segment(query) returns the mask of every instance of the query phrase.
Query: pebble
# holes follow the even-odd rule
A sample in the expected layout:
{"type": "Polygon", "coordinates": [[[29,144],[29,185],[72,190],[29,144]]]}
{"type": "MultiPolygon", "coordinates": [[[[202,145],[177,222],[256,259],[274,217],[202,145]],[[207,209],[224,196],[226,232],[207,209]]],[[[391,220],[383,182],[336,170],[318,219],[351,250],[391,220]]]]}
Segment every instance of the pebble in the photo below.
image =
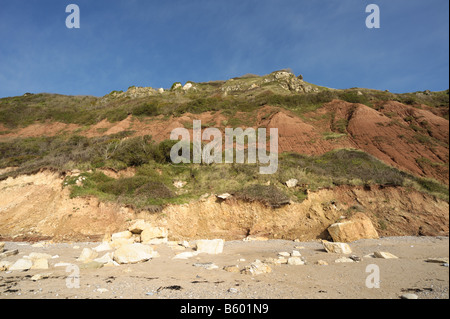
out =
{"type": "Polygon", "coordinates": [[[231,288],[227,291],[230,293],[238,293],[238,289],[234,288],[231,288]]]}
{"type": "Polygon", "coordinates": [[[109,290],[105,288],[100,288],[96,290],[97,292],[102,293],[108,292],[109,290]]]}

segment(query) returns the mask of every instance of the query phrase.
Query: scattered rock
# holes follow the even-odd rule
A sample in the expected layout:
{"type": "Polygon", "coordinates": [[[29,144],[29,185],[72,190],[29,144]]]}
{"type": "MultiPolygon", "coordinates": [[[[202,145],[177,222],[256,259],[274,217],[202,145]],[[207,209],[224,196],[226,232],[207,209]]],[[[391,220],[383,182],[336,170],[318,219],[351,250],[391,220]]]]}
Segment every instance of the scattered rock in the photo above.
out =
{"type": "Polygon", "coordinates": [[[52,273],[48,273],[46,274],[37,274],[31,277],[30,279],[33,281],[37,281],[48,278],[51,274],[52,273]]]}
{"type": "Polygon", "coordinates": [[[220,239],[216,239],[212,240],[198,240],[196,243],[196,251],[199,253],[215,254],[219,254],[223,252],[224,240],[220,239]]]}
{"type": "Polygon", "coordinates": [[[301,253],[299,251],[295,250],[293,250],[291,254],[292,257],[301,257],[301,253]]]}
{"type": "Polygon", "coordinates": [[[276,263],[281,265],[282,264],[288,264],[288,259],[287,259],[284,257],[279,257],[276,261],[276,263]]]}
{"type": "Polygon", "coordinates": [[[292,255],[290,253],[286,252],[280,252],[279,251],[278,256],[285,257],[289,257],[292,255]]]}
{"type": "Polygon", "coordinates": [[[116,249],[121,247],[125,245],[129,245],[135,243],[135,238],[131,237],[129,238],[117,238],[111,241],[109,244],[111,248],[116,249]]]}
{"type": "Polygon", "coordinates": [[[237,273],[241,272],[240,271],[239,267],[236,265],[232,265],[230,266],[226,266],[222,269],[228,272],[237,273]]]}
{"type": "Polygon", "coordinates": [[[441,258],[429,258],[426,260],[424,261],[431,263],[436,263],[447,264],[449,263],[449,259],[448,257],[445,257],[441,258]]]}
{"type": "Polygon", "coordinates": [[[28,255],[28,259],[33,260],[44,259],[49,260],[47,259],[52,259],[52,256],[48,254],[42,253],[37,253],[33,252],[28,255]]]}
{"type": "Polygon", "coordinates": [[[398,259],[398,257],[388,252],[374,252],[374,256],[375,258],[390,259],[398,259]]]}
{"type": "Polygon", "coordinates": [[[224,194],[217,195],[216,194],[217,198],[224,200],[228,199],[228,198],[232,197],[232,195],[228,193],[224,193],[224,194]]]}
{"type": "Polygon", "coordinates": [[[326,266],[329,264],[325,261],[323,260],[319,260],[314,264],[322,266],[326,266]]]}
{"type": "Polygon", "coordinates": [[[12,263],[7,261],[0,261],[0,272],[3,271],[8,271],[9,269],[12,265],[12,263]]]}
{"type": "Polygon", "coordinates": [[[190,248],[190,245],[188,241],[185,240],[180,243],[178,244],[181,246],[185,248],[190,248]]]}
{"type": "Polygon", "coordinates": [[[81,253],[77,261],[85,263],[87,263],[98,257],[98,253],[95,251],[89,248],[84,248],[81,253]]]}
{"type": "Polygon", "coordinates": [[[342,257],[340,258],[336,260],[335,259],[335,263],[351,263],[355,262],[354,260],[348,257],[342,257]]]}
{"type": "Polygon", "coordinates": [[[323,240],[322,243],[325,250],[330,253],[346,254],[350,254],[353,252],[352,251],[349,245],[345,243],[331,242],[329,242],[325,240],[323,240]]]}
{"type": "Polygon", "coordinates": [[[31,269],[36,270],[45,270],[49,268],[49,266],[48,259],[42,258],[38,258],[40,259],[33,259],[32,261],[33,265],[32,265],[31,269]]]}
{"type": "Polygon", "coordinates": [[[401,296],[401,299],[419,299],[417,295],[415,294],[405,294],[401,296]]]}
{"type": "Polygon", "coordinates": [[[100,293],[104,293],[110,291],[108,289],[104,288],[98,288],[96,291],[100,293]]]}
{"type": "Polygon", "coordinates": [[[120,264],[116,262],[114,260],[109,262],[108,262],[102,265],[105,267],[109,267],[120,266],[120,264]]]}
{"type": "Polygon", "coordinates": [[[111,240],[114,241],[118,239],[130,239],[132,236],[133,235],[132,232],[128,231],[125,231],[121,232],[115,233],[111,235],[111,240]]]}
{"type": "Polygon", "coordinates": [[[182,252],[184,253],[180,253],[176,255],[176,256],[172,258],[174,259],[187,259],[198,255],[198,252],[182,252]]]}
{"type": "Polygon", "coordinates": [[[305,265],[305,263],[301,258],[297,257],[290,257],[287,261],[288,265],[305,265]]]}
{"type": "Polygon", "coordinates": [[[17,249],[15,250],[9,250],[2,253],[0,253],[0,259],[1,259],[11,256],[16,255],[20,252],[17,249]]]}
{"type": "Polygon", "coordinates": [[[99,263],[106,264],[112,264],[114,262],[113,259],[114,253],[112,252],[108,252],[110,253],[107,253],[101,257],[96,259],[94,259],[94,261],[99,263]]]}
{"type": "Polygon", "coordinates": [[[19,259],[11,266],[9,268],[10,271],[25,271],[31,269],[31,268],[33,265],[32,261],[31,260],[23,259],[19,259]]]}
{"type": "Polygon", "coordinates": [[[353,255],[349,257],[351,259],[356,262],[360,262],[362,259],[359,257],[355,255],[353,255]]]}
{"type": "Polygon", "coordinates": [[[146,261],[152,258],[153,254],[153,250],[150,246],[138,243],[133,244],[125,245],[121,247],[114,252],[114,256],[113,258],[117,263],[122,264],[137,263],[146,261]]]}
{"type": "Polygon", "coordinates": [[[178,82],[176,83],[172,86],[172,90],[175,90],[182,87],[181,83],[178,82]]]}
{"type": "Polygon", "coordinates": [[[272,271],[271,267],[263,263],[259,260],[256,260],[256,261],[245,267],[241,272],[243,274],[248,274],[253,276],[255,275],[259,275],[269,273],[272,271]]]}
{"type": "Polygon", "coordinates": [[[234,294],[239,292],[238,289],[234,288],[232,288],[228,289],[229,294],[230,293],[233,293],[234,294]]]}
{"type": "Polygon", "coordinates": [[[208,270],[218,269],[219,267],[213,263],[196,263],[192,265],[195,267],[199,267],[204,268],[208,270]]]}
{"type": "Polygon", "coordinates": [[[379,238],[379,236],[369,217],[362,213],[357,213],[351,217],[351,219],[344,222],[336,223],[332,225],[327,229],[332,238],[334,242],[351,242],[362,239],[375,239],[379,238]]]}
{"type": "Polygon", "coordinates": [[[174,187],[175,187],[179,189],[183,188],[187,183],[188,182],[180,181],[176,181],[173,183],[174,187]]]}
{"type": "Polygon", "coordinates": [[[167,242],[168,233],[167,229],[166,229],[162,227],[147,227],[142,231],[141,235],[141,239],[142,243],[147,244],[155,244],[167,242]]]}
{"type": "Polygon", "coordinates": [[[185,84],[182,89],[185,91],[187,91],[193,88],[193,84],[189,82],[185,84]]]}
{"type": "Polygon", "coordinates": [[[284,257],[280,257],[276,259],[274,258],[268,258],[264,260],[264,263],[269,264],[276,265],[287,264],[289,260],[284,257]]]}
{"type": "Polygon", "coordinates": [[[247,236],[247,237],[242,240],[245,241],[268,241],[268,238],[267,237],[255,236],[247,236]]]}
{"type": "Polygon", "coordinates": [[[113,249],[108,242],[104,242],[98,246],[96,246],[96,247],[92,249],[97,252],[101,252],[113,250],[113,249]]]}
{"type": "Polygon", "coordinates": [[[4,242],[0,242],[0,252],[1,254],[4,250],[5,244],[4,242]]]}
{"type": "Polygon", "coordinates": [[[297,185],[299,181],[296,179],[291,179],[287,181],[286,182],[286,186],[289,188],[295,188],[297,185]]]}
{"type": "Polygon", "coordinates": [[[139,220],[135,220],[131,226],[128,229],[131,233],[136,234],[140,234],[142,233],[144,229],[152,227],[152,225],[144,220],[142,219],[137,219],[139,220]]]}

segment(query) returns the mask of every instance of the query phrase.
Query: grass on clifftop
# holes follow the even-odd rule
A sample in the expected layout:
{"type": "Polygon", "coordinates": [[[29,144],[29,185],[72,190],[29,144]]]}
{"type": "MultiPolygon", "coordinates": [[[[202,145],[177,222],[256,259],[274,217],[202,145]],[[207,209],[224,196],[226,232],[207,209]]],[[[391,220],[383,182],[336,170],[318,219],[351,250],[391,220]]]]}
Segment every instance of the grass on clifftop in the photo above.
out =
{"type": "Polygon", "coordinates": [[[196,84],[198,91],[180,92],[168,92],[156,95],[137,98],[123,96],[114,98],[109,96],[101,98],[89,96],[68,96],[53,94],[27,94],[23,96],[4,98],[0,99],[0,123],[9,129],[26,126],[36,122],[54,121],[84,125],[91,125],[106,119],[111,122],[115,122],[123,120],[130,115],[141,117],[168,116],[179,116],[187,112],[197,114],[209,111],[221,111],[225,115],[232,116],[237,112],[251,112],[264,105],[278,106],[294,112],[299,115],[315,110],[333,99],[339,99],[352,103],[359,103],[374,107],[379,103],[391,100],[418,107],[422,104],[443,110],[444,115],[448,120],[449,96],[449,91],[433,92],[421,92],[397,94],[367,89],[358,89],[336,90],[324,88],[320,88],[318,92],[306,93],[296,93],[280,90],[276,83],[268,87],[252,90],[236,91],[224,97],[221,87],[223,83],[219,81],[218,85],[208,84],[196,84]]]}

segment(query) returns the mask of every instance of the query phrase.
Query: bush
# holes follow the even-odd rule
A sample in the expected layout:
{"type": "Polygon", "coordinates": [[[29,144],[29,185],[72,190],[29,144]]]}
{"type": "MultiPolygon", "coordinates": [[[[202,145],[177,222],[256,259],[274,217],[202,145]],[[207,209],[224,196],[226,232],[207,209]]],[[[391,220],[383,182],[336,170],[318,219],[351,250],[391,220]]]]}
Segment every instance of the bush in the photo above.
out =
{"type": "Polygon", "coordinates": [[[118,160],[124,162],[128,166],[140,166],[149,162],[152,158],[151,153],[152,155],[153,144],[150,136],[145,136],[143,137],[139,137],[127,139],[122,141],[116,152],[112,155],[111,159],[118,160]]]}
{"type": "Polygon", "coordinates": [[[274,94],[270,95],[266,94],[260,96],[262,104],[266,104],[285,107],[289,109],[297,110],[302,112],[306,112],[311,111],[321,106],[325,103],[331,102],[335,98],[338,96],[333,92],[329,91],[320,91],[322,92],[297,95],[280,95],[274,94]]]}
{"type": "Polygon", "coordinates": [[[273,185],[252,185],[242,189],[235,193],[236,198],[243,200],[252,202],[255,201],[260,202],[264,204],[273,208],[278,208],[290,203],[290,198],[283,192],[273,185]]]}
{"type": "Polygon", "coordinates": [[[338,96],[339,96],[340,99],[350,103],[354,103],[363,104],[370,106],[372,106],[371,105],[370,101],[366,95],[362,94],[363,95],[358,95],[358,93],[353,91],[352,92],[348,92],[344,91],[345,92],[339,92],[338,96]]]}
{"type": "Polygon", "coordinates": [[[135,195],[140,196],[145,196],[146,198],[155,199],[162,199],[173,198],[174,194],[166,185],[161,182],[157,181],[151,181],[139,187],[135,192],[135,195]]]}
{"type": "Polygon", "coordinates": [[[155,116],[159,115],[158,108],[158,104],[155,102],[151,103],[145,103],[134,108],[133,107],[132,113],[133,115],[138,116],[155,116]]]}
{"type": "Polygon", "coordinates": [[[341,149],[329,152],[319,157],[296,155],[290,155],[287,161],[291,167],[299,167],[311,175],[316,176],[320,176],[324,178],[330,178],[335,185],[352,184],[351,181],[361,180],[364,183],[370,184],[393,185],[402,185],[405,178],[405,174],[394,168],[388,166],[372,156],[362,151],[356,150],[341,149]]]}

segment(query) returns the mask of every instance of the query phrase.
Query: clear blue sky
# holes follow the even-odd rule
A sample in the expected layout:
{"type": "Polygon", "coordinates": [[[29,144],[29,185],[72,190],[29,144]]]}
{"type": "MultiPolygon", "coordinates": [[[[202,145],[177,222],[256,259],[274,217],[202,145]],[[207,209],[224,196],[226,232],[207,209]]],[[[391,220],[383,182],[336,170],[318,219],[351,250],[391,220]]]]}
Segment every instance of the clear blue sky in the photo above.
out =
{"type": "Polygon", "coordinates": [[[307,82],[334,88],[364,87],[397,92],[409,92],[428,89],[435,91],[449,89],[449,0],[249,0],[197,0],[171,1],[127,0],[0,0],[0,97],[21,95],[27,92],[44,92],[74,95],[88,95],[103,96],[113,90],[125,90],[131,85],[169,88],[173,82],[223,80],[249,73],[263,75],[282,68],[291,68],[296,75],[302,74],[307,82]],[[371,3],[377,4],[381,10],[381,29],[366,29],[366,5],[371,3]],[[67,4],[78,4],[81,11],[81,29],[67,29],[65,25],[67,4]]]}

